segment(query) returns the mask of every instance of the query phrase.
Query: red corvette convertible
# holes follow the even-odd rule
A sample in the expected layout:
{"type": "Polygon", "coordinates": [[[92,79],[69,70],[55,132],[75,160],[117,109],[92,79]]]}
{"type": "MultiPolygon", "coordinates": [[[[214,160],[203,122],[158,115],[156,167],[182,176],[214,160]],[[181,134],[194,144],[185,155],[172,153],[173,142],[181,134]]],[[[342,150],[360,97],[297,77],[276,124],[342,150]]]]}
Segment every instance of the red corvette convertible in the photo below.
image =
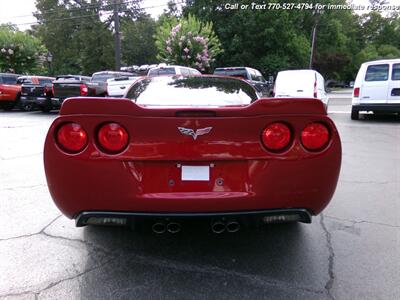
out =
{"type": "Polygon", "coordinates": [[[152,228],[156,233],[179,232],[182,221],[203,218],[210,220],[213,232],[238,231],[241,225],[297,221],[308,223],[327,206],[335,191],[341,166],[341,144],[337,129],[327,114],[322,102],[314,99],[258,99],[254,88],[241,79],[213,76],[165,76],[140,79],[131,86],[124,99],[96,98],[77,98],[67,100],[62,106],[59,117],[51,125],[45,142],[44,163],[49,190],[58,208],[68,217],[76,219],[76,225],[130,225],[142,219],[154,220],[152,228]]]}

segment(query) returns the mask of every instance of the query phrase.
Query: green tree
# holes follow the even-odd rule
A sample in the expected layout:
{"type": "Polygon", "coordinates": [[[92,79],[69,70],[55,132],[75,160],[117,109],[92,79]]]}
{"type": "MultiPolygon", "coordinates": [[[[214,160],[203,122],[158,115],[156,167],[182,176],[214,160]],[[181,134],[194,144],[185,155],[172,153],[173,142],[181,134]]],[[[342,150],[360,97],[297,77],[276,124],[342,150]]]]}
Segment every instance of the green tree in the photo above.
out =
{"type": "Polygon", "coordinates": [[[79,21],[76,35],[76,44],[78,52],[79,65],[83,74],[91,74],[97,71],[114,69],[114,55],[113,34],[101,20],[97,9],[89,7],[80,12],[86,16],[79,21]]]}
{"type": "Polygon", "coordinates": [[[0,25],[0,71],[5,71],[23,74],[24,73],[40,73],[44,72],[44,67],[40,64],[39,59],[40,55],[47,52],[46,48],[41,44],[39,40],[23,32],[16,30],[15,27],[8,25],[0,25]]]}
{"type": "MultiPolygon", "coordinates": [[[[144,13],[140,6],[142,0],[91,0],[87,6],[94,6],[99,8],[103,15],[108,16],[104,22],[107,26],[111,27],[113,23],[113,13],[115,8],[117,8],[120,18],[128,20],[134,20],[140,17],[144,13]]],[[[83,2],[82,0],[79,2],[83,2]]]]}
{"type": "Polygon", "coordinates": [[[360,21],[361,21],[362,25],[362,32],[364,39],[366,43],[377,43],[381,35],[385,30],[386,22],[387,20],[380,13],[376,11],[372,11],[372,12],[363,15],[360,21]]]}
{"type": "Polygon", "coordinates": [[[361,28],[361,35],[363,38],[363,43],[359,50],[355,52],[354,66],[358,69],[360,65],[364,62],[372,60],[388,58],[400,58],[400,13],[394,13],[388,16],[382,16],[379,12],[373,11],[360,17],[359,21],[361,28]]]}
{"type": "Polygon", "coordinates": [[[167,9],[164,9],[163,11],[163,15],[167,17],[177,17],[177,18],[181,17],[180,11],[179,10],[175,1],[171,0],[169,0],[167,4],[167,9]]]}
{"type": "MultiPolygon", "coordinates": [[[[114,69],[114,44],[112,14],[114,7],[114,0],[37,0],[36,5],[37,11],[35,15],[40,25],[33,26],[32,33],[43,41],[53,56],[52,69],[55,74],[75,73],[89,75],[96,71],[108,69],[114,69]]],[[[120,17],[122,20],[135,18],[140,11],[139,6],[141,0],[136,0],[128,1],[118,0],[117,3],[120,17]]]]}
{"type": "MultiPolygon", "coordinates": [[[[266,10],[262,9],[257,10],[247,9],[224,9],[227,1],[221,0],[190,0],[184,10],[182,15],[194,14],[201,20],[207,22],[213,22],[215,30],[224,51],[216,60],[215,66],[250,66],[259,69],[265,74],[274,74],[278,71],[287,68],[307,68],[310,46],[310,36],[312,24],[311,12],[307,11],[266,10]]],[[[239,4],[246,4],[250,6],[255,1],[244,0],[239,4]]]]}
{"type": "Polygon", "coordinates": [[[138,17],[138,20],[124,19],[121,24],[122,40],[122,60],[127,65],[138,65],[155,63],[157,51],[155,44],[156,23],[149,15],[143,14],[138,17]]]}
{"type": "MultiPolygon", "coordinates": [[[[355,65],[355,55],[362,49],[364,42],[362,31],[358,16],[347,10],[326,10],[321,14],[317,29],[316,48],[316,54],[313,66],[319,71],[328,79],[346,80],[347,81],[353,80],[356,73],[359,67],[355,65]]],[[[336,4],[346,4],[343,0],[337,0],[336,4]]]]}
{"type": "Polygon", "coordinates": [[[186,18],[182,18],[178,21],[176,17],[166,18],[158,29],[156,35],[156,44],[158,52],[157,58],[164,62],[169,63],[188,66],[199,69],[203,71],[210,68],[211,64],[215,61],[215,57],[222,52],[221,45],[218,38],[213,31],[213,26],[212,22],[201,22],[195,17],[190,14],[186,18]]]}
{"type": "MultiPolygon", "coordinates": [[[[270,2],[247,0],[229,2],[249,5],[249,9],[226,9],[227,0],[187,0],[187,5],[183,11],[183,15],[193,14],[202,21],[213,22],[216,33],[225,51],[216,60],[215,66],[234,66],[241,65],[254,67],[261,70],[265,75],[275,74],[281,70],[291,68],[309,68],[312,30],[316,24],[316,35],[313,67],[323,74],[328,79],[353,80],[359,67],[359,60],[364,54],[357,55],[365,48],[372,43],[377,50],[382,45],[390,45],[399,49],[400,39],[400,22],[399,13],[388,16],[374,12],[362,17],[349,10],[340,10],[326,9],[322,11],[307,10],[285,10],[251,9],[252,2],[260,4],[270,2]]],[[[347,4],[346,0],[312,0],[308,3],[333,4],[347,4]]],[[[294,0],[290,3],[305,3],[301,0],[294,0]]],[[[278,3],[288,3],[284,0],[274,0],[278,3]]],[[[372,0],[376,3],[381,3],[381,0],[372,0]]],[[[391,54],[396,52],[391,48],[391,54]]]]}
{"type": "Polygon", "coordinates": [[[367,14],[366,14],[361,17],[360,21],[362,25],[362,34],[365,39],[365,43],[371,43],[376,45],[383,44],[388,44],[400,48],[400,13],[394,13],[391,15],[384,17],[379,12],[373,11],[367,14]]]}
{"type": "Polygon", "coordinates": [[[378,54],[381,58],[400,58],[400,49],[399,49],[392,45],[388,45],[382,44],[384,45],[380,45],[377,50],[378,54]]]}
{"type": "Polygon", "coordinates": [[[53,56],[52,67],[54,74],[69,74],[67,73],[77,74],[82,73],[82,68],[80,64],[80,55],[81,51],[79,43],[79,35],[78,37],[80,19],[78,15],[79,11],[75,6],[68,9],[65,3],[54,0],[39,0],[36,4],[37,12],[34,14],[40,24],[33,26],[32,33],[43,41],[53,56]]]}
{"type": "Polygon", "coordinates": [[[369,44],[359,52],[357,54],[355,58],[355,62],[357,66],[360,66],[364,62],[373,60],[382,59],[399,58],[400,56],[400,50],[397,48],[391,45],[381,45],[377,47],[373,44],[369,44]]]}

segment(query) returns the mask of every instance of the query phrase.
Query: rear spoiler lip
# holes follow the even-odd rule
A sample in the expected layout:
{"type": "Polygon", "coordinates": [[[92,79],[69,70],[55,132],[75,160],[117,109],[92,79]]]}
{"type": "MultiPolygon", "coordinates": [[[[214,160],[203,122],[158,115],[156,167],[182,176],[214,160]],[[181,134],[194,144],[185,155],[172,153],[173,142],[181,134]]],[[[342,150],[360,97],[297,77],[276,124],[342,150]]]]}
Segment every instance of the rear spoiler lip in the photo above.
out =
{"type": "Polygon", "coordinates": [[[322,101],[312,98],[265,98],[259,99],[248,105],[240,106],[208,107],[177,107],[167,108],[147,107],[138,105],[131,100],[126,98],[109,98],[87,97],[75,97],[68,98],[64,101],[60,111],[60,116],[75,115],[93,115],[97,114],[106,115],[116,115],[150,117],[175,117],[177,112],[192,111],[210,111],[215,112],[215,116],[220,117],[239,117],[265,115],[327,115],[327,112],[322,101]]]}

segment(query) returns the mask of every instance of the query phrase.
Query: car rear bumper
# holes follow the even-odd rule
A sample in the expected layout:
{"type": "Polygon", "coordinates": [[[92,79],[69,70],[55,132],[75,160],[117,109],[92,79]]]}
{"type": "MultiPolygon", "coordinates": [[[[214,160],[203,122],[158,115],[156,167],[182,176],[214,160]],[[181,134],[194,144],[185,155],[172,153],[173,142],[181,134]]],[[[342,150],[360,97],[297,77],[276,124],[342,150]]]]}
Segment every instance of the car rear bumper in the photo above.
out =
{"type": "MultiPolygon", "coordinates": [[[[57,149],[51,156],[46,154],[50,149],[45,148],[45,167],[48,186],[57,207],[69,218],[75,218],[81,211],[116,211],[132,213],[195,213],[212,213],[241,212],[263,210],[304,208],[316,215],[320,213],[328,204],[335,190],[339,174],[340,154],[336,151],[311,159],[296,161],[259,160],[237,161],[214,161],[215,166],[210,168],[210,181],[182,181],[180,168],[174,162],[142,162],[111,160],[84,160],[64,157],[57,149]]],[[[205,161],[196,164],[206,165],[205,161]]]]}
{"type": "Polygon", "coordinates": [[[79,227],[92,224],[99,225],[125,225],[135,223],[133,222],[141,220],[164,219],[177,221],[194,220],[202,220],[225,219],[229,220],[232,219],[240,221],[244,223],[254,223],[258,224],[277,223],[292,222],[296,221],[306,223],[311,223],[312,217],[312,213],[306,209],[298,208],[292,209],[282,209],[264,210],[233,212],[216,212],[194,213],[157,213],[125,212],[103,211],[88,211],[80,212],[75,218],[76,226],[79,227]]]}
{"type": "Polygon", "coordinates": [[[352,106],[353,110],[355,109],[359,111],[365,111],[384,112],[389,112],[387,113],[394,112],[400,112],[400,103],[395,104],[391,103],[390,104],[384,103],[382,104],[362,104],[354,105],[352,106]]]}
{"type": "Polygon", "coordinates": [[[25,96],[21,96],[20,100],[22,101],[20,102],[27,103],[44,104],[44,103],[49,100],[45,97],[33,97],[25,96]]]}
{"type": "Polygon", "coordinates": [[[52,99],[51,97],[51,103],[54,109],[55,108],[60,108],[62,104],[65,99],[63,98],[57,98],[53,97],[52,99]]]}

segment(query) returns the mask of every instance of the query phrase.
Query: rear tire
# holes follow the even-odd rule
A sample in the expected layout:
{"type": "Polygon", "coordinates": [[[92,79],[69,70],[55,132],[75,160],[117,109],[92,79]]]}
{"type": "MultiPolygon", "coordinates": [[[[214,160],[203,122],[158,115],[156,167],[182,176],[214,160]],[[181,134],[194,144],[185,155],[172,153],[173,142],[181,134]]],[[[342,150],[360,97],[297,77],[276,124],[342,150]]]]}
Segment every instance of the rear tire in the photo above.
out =
{"type": "Polygon", "coordinates": [[[357,109],[353,107],[352,108],[351,115],[351,119],[354,120],[359,120],[359,113],[358,109],[357,109]]]}
{"type": "MultiPolygon", "coordinates": [[[[15,102],[15,106],[13,107],[17,107],[19,110],[24,111],[29,111],[25,109],[25,103],[22,103],[20,97],[21,99],[21,94],[17,94],[17,96],[15,102]]],[[[29,109],[29,107],[26,108],[29,109]]]]}
{"type": "Polygon", "coordinates": [[[21,109],[24,111],[31,111],[35,108],[34,107],[32,103],[24,103],[26,104],[21,104],[21,109]]]}

